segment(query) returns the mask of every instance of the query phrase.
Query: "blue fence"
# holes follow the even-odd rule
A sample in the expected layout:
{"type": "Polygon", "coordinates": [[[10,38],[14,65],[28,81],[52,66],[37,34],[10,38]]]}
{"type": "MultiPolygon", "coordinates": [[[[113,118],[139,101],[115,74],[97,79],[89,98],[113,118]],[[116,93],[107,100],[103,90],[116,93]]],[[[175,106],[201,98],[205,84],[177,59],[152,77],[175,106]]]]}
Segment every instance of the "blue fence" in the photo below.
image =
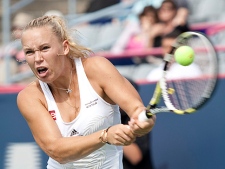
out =
{"type": "MultiPolygon", "coordinates": [[[[190,115],[181,116],[168,113],[165,113],[157,115],[157,122],[151,134],[151,145],[153,161],[156,169],[225,169],[225,111],[224,113],[225,96],[223,88],[225,85],[225,79],[220,79],[218,86],[218,89],[215,93],[212,100],[197,113],[190,115]]],[[[0,168],[5,168],[7,162],[10,163],[9,159],[10,155],[7,155],[7,148],[13,143],[33,143],[34,141],[26,122],[21,115],[16,105],[16,99],[17,93],[13,94],[0,94],[0,117],[1,121],[0,126],[0,168]]],[[[154,89],[154,84],[146,84],[140,86],[140,93],[146,105],[154,89]]],[[[40,158],[39,162],[40,164],[39,168],[46,168],[47,157],[40,149],[40,158]]],[[[21,151],[21,158],[23,155],[23,151],[21,151]]],[[[25,169],[23,168],[15,168],[18,169],[25,169]]]]}

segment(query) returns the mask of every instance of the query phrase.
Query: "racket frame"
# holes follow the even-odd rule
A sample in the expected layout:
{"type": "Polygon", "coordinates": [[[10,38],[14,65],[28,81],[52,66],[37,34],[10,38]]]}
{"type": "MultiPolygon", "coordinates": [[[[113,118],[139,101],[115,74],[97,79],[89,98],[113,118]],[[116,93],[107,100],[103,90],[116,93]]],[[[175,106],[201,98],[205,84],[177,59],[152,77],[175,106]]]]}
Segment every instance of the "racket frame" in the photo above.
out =
{"type": "MultiPolygon", "coordinates": [[[[212,95],[216,86],[217,82],[218,70],[219,70],[218,65],[218,57],[215,49],[212,43],[207,36],[199,32],[194,32],[188,31],[190,32],[185,32],[178,36],[174,44],[173,44],[170,52],[164,56],[164,60],[163,75],[161,79],[157,82],[154,92],[153,96],[150,101],[146,108],[146,111],[141,112],[146,115],[145,121],[149,118],[154,114],[160,113],[163,112],[172,112],[181,115],[186,114],[190,114],[194,112],[198,109],[208,101],[212,95]],[[212,61],[215,66],[214,67],[214,78],[206,88],[204,91],[202,96],[200,100],[191,108],[186,109],[184,110],[180,110],[174,107],[169,98],[169,94],[167,86],[166,77],[168,66],[173,58],[174,53],[177,48],[185,44],[184,41],[192,36],[197,36],[202,39],[202,41],[206,43],[207,46],[214,56],[215,59],[210,60],[212,61]],[[162,96],[166,106],[158,107],[157,106],[161,99],[162,96]]],[[[142,118],[144,120],[143,116],[142,114],[142,118]]]]}

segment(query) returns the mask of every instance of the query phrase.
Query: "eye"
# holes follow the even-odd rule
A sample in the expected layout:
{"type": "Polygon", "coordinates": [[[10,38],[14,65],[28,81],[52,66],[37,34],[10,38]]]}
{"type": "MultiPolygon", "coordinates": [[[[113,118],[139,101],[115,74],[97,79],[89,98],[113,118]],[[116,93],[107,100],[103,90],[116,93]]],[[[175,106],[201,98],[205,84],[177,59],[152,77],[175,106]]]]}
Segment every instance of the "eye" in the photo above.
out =
{"type": "Polygon", "coordinates": [[[35,53],[33,52],[35,51],[30,50],[26,50],[28,51],[25,51],[25,55],[29,56],[35,53]]]}
{"type": "Polygon", "coordinates": [[[43,46],[42,49],[42,51],[46,51],[51,47],[47,46],[43,46]]]}

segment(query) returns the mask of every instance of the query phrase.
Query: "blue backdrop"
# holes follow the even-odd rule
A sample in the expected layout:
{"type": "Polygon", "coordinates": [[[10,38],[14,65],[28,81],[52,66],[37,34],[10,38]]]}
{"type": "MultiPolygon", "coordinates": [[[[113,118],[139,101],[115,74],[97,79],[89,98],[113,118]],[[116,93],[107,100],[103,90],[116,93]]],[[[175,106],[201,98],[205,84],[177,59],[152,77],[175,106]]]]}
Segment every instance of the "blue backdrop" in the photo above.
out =
{"type": "MultiPolygon", "coordinates": [[[[225,97],[224,93],[225,79],[220,79],[217,90],[208,104],[195,114],[187,115],[175,115],[171,113],[164,113],[157,115],[157,119],[156,124],[152,132],[150,133],[151,137],[151,145],[152,159],[156,169],[225,169],[225,115],[224,111],[225,97]]],[[[34,142],[34,141],[26,122],[21,115],[16,105],[16,99],[17,93],[13,94],[0,94],[0,117],[1,121],[0,126],[0,168],[4,169],[4,165],[6,148],[9,143],[34,142]]],[[[154,90],[154,84],[146,84],[140,86],[140,94],[146,105],[154,90]]],[[[41,162],[42,168],[46,168],[47,157],[43,152],[41,154],[42,160],[41,162]]]]}
{"type": "MultiPolygon", "coordinates": [[[[170,113],[166,113],[158,114],[156,124],[154,128],[151,133],[152,141],[151,145],[153,161],[155,165],[156,169],[225,169],[225,107],[224,109],[225,101],[225,94],[224,89],[225,83],[225,79],[221,79],[218,84],[217,89],[214,94],[211,100],[196,113],[188,115],[177,115],[170,113]]],[[[143,85],[140,89],[141,96],[147,105],[149,97],[146,93],[152,94],[154,87],[147,85],[143,85]]]]}

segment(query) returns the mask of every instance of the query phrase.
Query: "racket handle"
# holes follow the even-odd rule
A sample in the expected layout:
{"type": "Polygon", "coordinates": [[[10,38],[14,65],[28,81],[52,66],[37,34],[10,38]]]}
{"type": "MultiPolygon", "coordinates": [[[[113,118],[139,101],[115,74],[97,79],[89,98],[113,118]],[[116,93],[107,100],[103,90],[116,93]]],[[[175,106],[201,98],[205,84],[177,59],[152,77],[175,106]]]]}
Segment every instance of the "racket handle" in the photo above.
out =
{"type": "Polygon", "coordinates": [[[138,120],[144,122],[144,121],[148,121],[152,116],[151,114],[150,116],[150,111],[148,110],[144,110],[139,114],[138,119],[138,120]]]}

